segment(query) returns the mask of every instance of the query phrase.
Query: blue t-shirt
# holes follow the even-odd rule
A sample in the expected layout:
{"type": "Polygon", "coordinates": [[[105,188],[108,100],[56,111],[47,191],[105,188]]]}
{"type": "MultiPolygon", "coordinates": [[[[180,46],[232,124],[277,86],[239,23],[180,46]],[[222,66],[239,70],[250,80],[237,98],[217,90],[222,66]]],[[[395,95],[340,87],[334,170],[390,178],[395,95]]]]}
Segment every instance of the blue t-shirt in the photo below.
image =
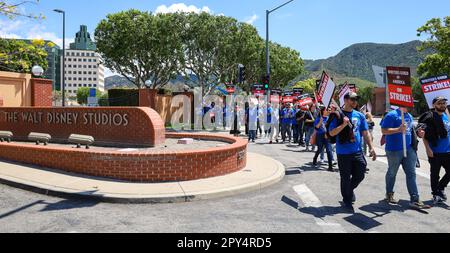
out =
{"type": "Polygon", "coordinates": [[[289,109],[285,108],[281,111],[281,115],[280,115],[282,119],[281,123],[284,124],[290,124],[292,123],[292,119],[295,115],[293,109],[289,109]]]}
{"type": "Polygon", "coordinates": [[[316,127],[317,133],[318,134],[324,134],[326,133],[326,129],[325,126],[328,119],[328,117],[323,117],[323,119],[321,127],[317,130],[316,126],[317,126],[318,123],[319,125],[320,118],[316,118],[314,124],[315,129],[316,127]]]}
{"type": "MultiPolygon", "coordinates": [[[[361,145],[362,141],[362,132],[368,130],[368,125],[364,115],[357,111],[353,110],[352,112],[343,112],[345,116],[349,118],[354,127],[353,129],[355,138],[355,142],[348,142],[341,144],[339,139],[339,135],[337,136],[336,141],[336,153],[340,155],[345,155],[358,153],[362,151],[361,145]]],[[[330,124],[329,130],[331,131],[339,126],[337,124],[337,119],[334,119],[330,124]]]]}
{"type": "Polygon", "coordinates": [[[431,144],[430,146],[434,154],[441,154],[450,153],[450,123],[447,115],[443,113],[442,117],[444,125],[447,130],[448,133],[447,138],[441,139],[439,139],[437,143],[438,145],[435,147],[434,148],[431,144]]]}
{"type": "MultiPolygon", "coordinates": [[[[381,125],[382,129],[395,128],[399,128],[402,122],[401,113],[402,112],[398,109],[390,112],[386,115],[381,125]]],[[[391,151],[391,152],[403,150],[403,137],[402,133],[396,133],[398,134],[386,135],[386,148],[385,146],[386,151],[391,151]]],[[[408,151],[411,147],[412,143],[412,139],[413,123],[414,123],[413,118],[409,113],[405,113],[405,123],[407,127],[406,134],[406,144],[408,151]]]]}
{"type": "Polygon", "coordinates": [[[267,108],[267,122],[265,123],[271,124],[272,122],[272,118],[273,108],[267,108]]]}

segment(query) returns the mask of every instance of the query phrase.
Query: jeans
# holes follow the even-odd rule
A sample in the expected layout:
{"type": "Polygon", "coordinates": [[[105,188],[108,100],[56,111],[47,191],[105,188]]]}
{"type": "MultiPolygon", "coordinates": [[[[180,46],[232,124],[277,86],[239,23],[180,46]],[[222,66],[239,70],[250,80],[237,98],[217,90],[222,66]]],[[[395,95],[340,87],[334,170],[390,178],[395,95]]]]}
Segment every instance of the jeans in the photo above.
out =
{"type": "Polygon", "coordinates": [[[431,175],[430,179],[431,179],[432,194],[434,195],[438,195],[440,191],[444,191],[445,189],[448,185],[450,181],[450,153],[445,153],[447,154],[434,154],[434,158],[429,158],[429,162],[431,167],[431,175]],[[440,171],[443,166],[446,172],[445,176],[440,180],[440,171]]]}
{"type": "Polygon", "coordinates": [[[298,125],[298,140],[299,144],[304,144],[305,140],[304,142],[304,125],[303,127],[304,123],[302,122],[301,121],[298,125]]]}
{"type": "Polygon", "coordinates": [[[360,153],[351,154],[347,155],[337,155],[338,159],[338,166],[340,171],[341,183],[341,192],[344,204],[351,204],[354,195],[354,191],[363,180],[364,180],[366,171],[367,163],[361,151],[360,153]]]}
{"type": "MultiPolygon", "coordinates": [[[[310,145],[310,141],[311,137],[314,132],[314,127],[310,126],[305,126],[305,137],[306,147],[309,147],[310,145]]],[[[314,146],[313,144],[312,146],[314,146]]]]}
{"type": "Polygon", "coordinates": [[[295,124],[292,125],[293,138],[293,142],[296,143],[298,142],[299,134],[298,130],[298,126],[297,124],[293,125],[295,124]]]}
{"type": "Polygon", "coordinates": [[[291,135],[292,137],[291,128],[292,128],[290,123],[282,123],[281,130],[282,137],[283,143],[286,139],[286,134],[288,135],[289,139],[290,142],[291,140],[291,135]]]}
{"type": "Polygon", "coordinates": [[[416,167],[417,155],[416,151],[411,148],[407,152],[407,156],[405,159],[404,156],[403,151],[386,151],[387,158],[388,162],[388,170],[385,178],[386,182],[386,193],[394,193],[394,189],[396,178],[400,166],[401,164],[406,175],[406,181],[407,187],[410,197],[411,202],[419,201],[419,195],[417,187],[416,178],[416,167]]]}
{"type": "Polygon", "coordinates": [[[256,137],[256,130],[249,130],[248,140],[251,141],[251,140],[254,141],[256,137]]]}
{"type": "Polygon", "coordinates": [[[325,134],[317,134],[316,137],[316,141],[318,149],[317,150],[314,157],[314,164],[315,162],[316,164],[318,156],[323,154],[324,148],[326,149],[328,160],[329,168],[332,168],[333,158],[332,150],[331,145],[328,140],[328,139],[325,138],[325,134]]]}

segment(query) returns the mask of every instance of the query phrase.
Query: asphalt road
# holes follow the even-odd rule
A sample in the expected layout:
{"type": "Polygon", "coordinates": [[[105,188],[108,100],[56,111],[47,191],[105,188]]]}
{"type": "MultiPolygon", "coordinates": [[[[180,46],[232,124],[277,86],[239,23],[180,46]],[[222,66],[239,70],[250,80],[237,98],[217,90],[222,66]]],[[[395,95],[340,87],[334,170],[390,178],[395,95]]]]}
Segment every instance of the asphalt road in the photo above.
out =
{"type": "MultiPolygon", "coordinates": [[[[236,232],[243,233],[276,232],[300,233],[321,232],[379,233],[388,232],[400,233],[423,232],[450,232],[450,210],[448,206],[435,207],[425,212],[419,212],[408,208],[409,197],[407,193],[404,172],[399,172],[396,188],[397,196],[401,201],[398,206],[389,206],[382,201],[385,193],[384,177],[387,165],[381,161],[369,163],[370,171],[365,180],[356,191],[357,199],[354,213],[347,212],[340,206],[339,174],[325,171],[326,167],[318,168],[311,167],[312,153],[305,152],[297,146],[280,144],[268,145],[266,140],[258,140],[256,144],[249,144],[249,151],[271,156],[286,165],[287,175],[281,182],[263,190],[231,197],[190,203],[168,204],[148,204],[136,205],[112,204],[56,198],[33,193],[0,184],[0,232],[61,232],[65,233],[90,232],[191,232],[199,233],[212,232],[236,232]]],[[[421,198],[430,204],[430,185],[427,172],[422,169],[422,175],[417,178],[421,198]]],[[[380,160],[386,159],[380,154],[380,160]]]]}

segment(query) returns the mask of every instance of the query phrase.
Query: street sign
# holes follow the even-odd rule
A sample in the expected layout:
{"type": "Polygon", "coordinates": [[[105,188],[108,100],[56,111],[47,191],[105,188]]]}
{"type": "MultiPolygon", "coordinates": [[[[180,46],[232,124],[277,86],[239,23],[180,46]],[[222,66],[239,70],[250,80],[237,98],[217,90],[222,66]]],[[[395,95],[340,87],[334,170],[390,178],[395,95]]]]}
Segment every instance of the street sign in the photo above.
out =
{"type": "Polygon", "coordinates": [[[96,88],[90,88],[89,91],[89,97],[96,97],[96,88]]]}
{"type": "Polygon", "coordinates": [[[88,97],[87,102],[88,102],[88,106],[98,106],[98,98],[96,97],[88,97]]]}
{"type": "Polygon", "coordinates": [[[388,83],[388,88],[390,104],[401,107],[406,107],[413,108],[414,106],[411,83],[411,75],[410,68],[406,67],[394,67],[388,66],[390,67],[386,67],[387,71],[388,83]]]}
{"type": "Polygon", "coordinates": [[[432,103],[433,99],[439,96],[441,97],[445,97],[446,99],[450,100],[450,77],[447,75],[439,75],[441,76],[437,76],[425,78],[421,79],[420,82],[422,86],[422,89],[426,98],[428,105],[430,109],[434,107],[432,103]]]}

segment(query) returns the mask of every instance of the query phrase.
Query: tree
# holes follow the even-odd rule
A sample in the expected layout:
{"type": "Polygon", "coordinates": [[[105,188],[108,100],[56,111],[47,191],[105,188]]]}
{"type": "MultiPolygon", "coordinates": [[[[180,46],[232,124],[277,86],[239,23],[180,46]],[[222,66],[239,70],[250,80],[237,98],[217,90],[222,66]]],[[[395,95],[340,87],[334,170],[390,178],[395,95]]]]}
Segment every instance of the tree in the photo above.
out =
{"type": "Polygon", "coordinates": [[[22,12],[20,7],[26,4],[32,3],[34,4],[38,4],[39,0],[20,1],[12,3],[11,1],[5,0],[0,0],[0,15],[3,15],[11,19],[12,19],[18,16],[36,19],[44,19],[45,17],[41,14],[37,16],[33,14],[29,14],[22,12]]]}
{"type": "Polygon", "coordinates": [[[358,94],[360,97],[359,101],[359,105],[362,106],[366,104],[370,101],[372,101],[373,96],[374,92],[374,86],[370,85],[371,86],[366,86],[361,88],[358,90],[358,94]]]}
{"type": "Polygon", "coordinates": [[[43,40],[34,40],[29,43],[25,41],[21,40],[6,40],[0,38],[0,70],[24,73],[30,73],[33,66],[37,65],[41,66],[44,70],[48,68],[48,63],[46,58],[47,54],[45,47],[52,47],[56,46],[51,42],[47,43],[43,40]]]}
{"type": "Polygon", "coordinates": [[[155,89],[160,88],[167,84],[176,74],[182,65],[183,54],[181,40],[182,24],[171,14],[160,14],[154,15],[151,13],[132,9],[127,11],[108,15],[106,19],[102,20],[95,30],[95,37],[98,51],[100,52],[105,62],[105,66],[125,77],[139,88],[144,87],[146,81],[150,80],[152,84],[151,88],[155,89]]]}
{"type": "Polygon", "coordinates": [[[304,94],[313,94],[315,90],[316,84],[316,80],[315,78],[311,78],[303,81],[299,81],[292,87],[295,88],[303,88],[304,90],[304,94]]]}
{"type": "Polygon", "coordinates": [[[434,18],[430,20],[423,26],[418,29],[418,37],[425,33],[430,35],[430,38],[424,42],[422,44],[419,48],[419,51],[423,51],[427,49],[433,49],[436,53],[427,56],[422,64],[419,65],[418,70],[419,74],[424,77],[428,76],[432,76],[442,74],[450,74],[450,16],[446,16],[443,21],[439,18],[434,18]]]}
{"type": "Polygon", "coordinates": [[[296,51],[287,47],[284,47],[279,44],[275,43],[269,43],[270,51],[270,65],[271,71],[270,80],[270,84],[272,88],[282,88],[288,85],[289,83],[303,72],[304,63],[300,56],[299,52],[296,51]]]}
{"type": "MultiPolygon", "coordinates": [[[[85,105],[88,103],[88,99],[90,91],[91,88],[87,87],[82,87],[77,90],[76,99],[77,97],[77,103],[81,105],[85,105]]],[[[96,96],[99,100],[103,98],[104,98],[102,93],[101,91],[97,89],[96,92],[96,96]]]]}

